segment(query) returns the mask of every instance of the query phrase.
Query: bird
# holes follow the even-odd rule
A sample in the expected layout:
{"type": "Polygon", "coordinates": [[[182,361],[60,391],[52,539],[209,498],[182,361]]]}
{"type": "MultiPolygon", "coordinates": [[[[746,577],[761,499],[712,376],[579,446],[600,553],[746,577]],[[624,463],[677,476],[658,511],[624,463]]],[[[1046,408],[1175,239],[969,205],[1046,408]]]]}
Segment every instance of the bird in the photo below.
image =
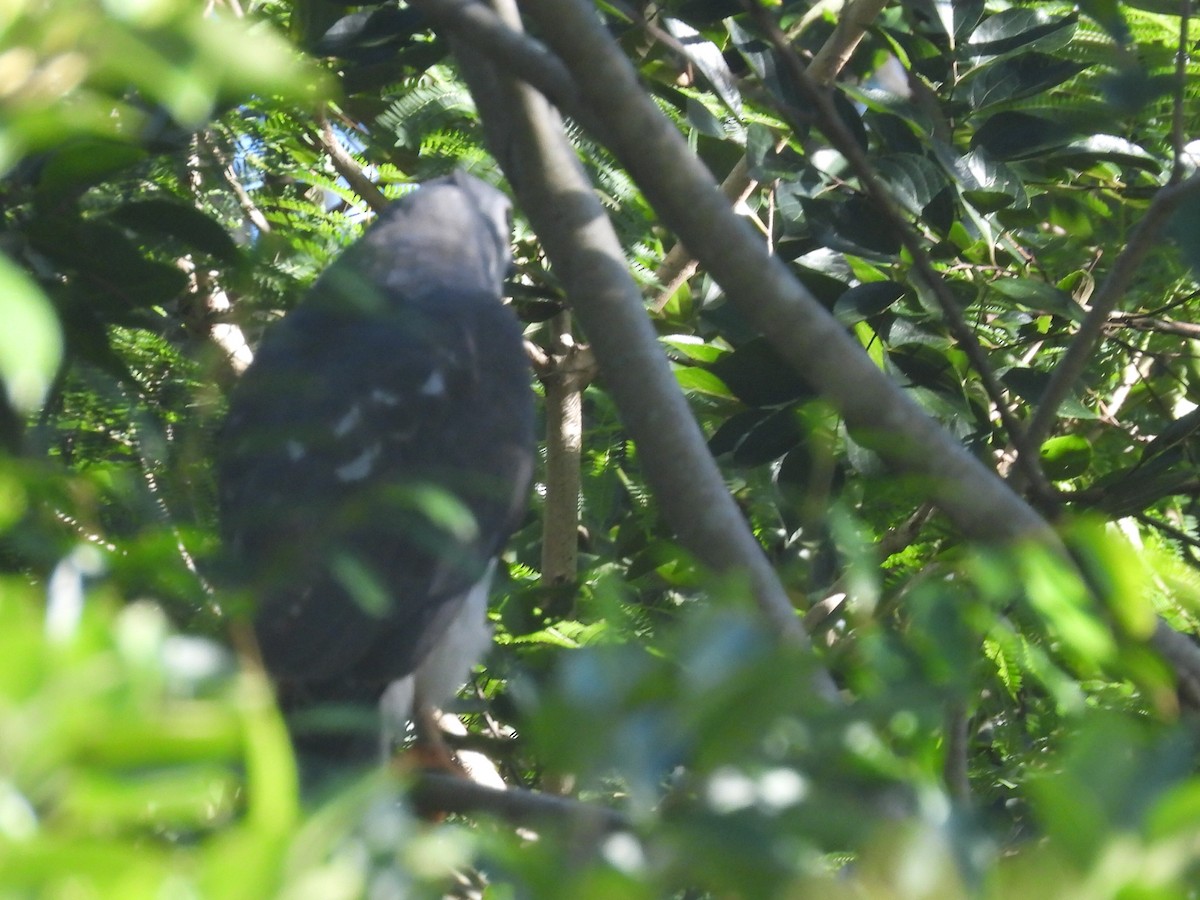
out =
{"type": "MultiPolygon", "coordinates": [[[[536,456],[534,399],[521,322],[502,298],[511,259],[511,206],[504,192],[461,170],[427,182],[393,203],[327,268],[293,310],[267,328],[253,361],[232,389],[216,452],[218,514],[229,576],[251,599],[258,649],[288,720],[329,705],[369,706],[378,727],[412,719],[421,709],[439,707],[455,695],[492,641],[487,616],[488,590],[499,555],[526,512],[536,456]]],[[[315,727],[293,740],[329,757],[362,758],[371,744],[362,735],[315,727]]]]}

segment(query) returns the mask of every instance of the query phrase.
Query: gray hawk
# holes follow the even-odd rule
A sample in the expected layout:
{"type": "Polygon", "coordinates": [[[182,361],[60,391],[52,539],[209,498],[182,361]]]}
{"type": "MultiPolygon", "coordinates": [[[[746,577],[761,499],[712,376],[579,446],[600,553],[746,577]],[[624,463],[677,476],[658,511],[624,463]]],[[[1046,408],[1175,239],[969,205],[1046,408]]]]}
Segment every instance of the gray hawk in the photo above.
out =
{"type": "Polygon", "coordinates": [[[254,361],[231,392],[228,415],[218,440],[217,471],[221,529],[234,575],[255,600],[254,632],[286,712],[319,704],[377,702],[387,689],[391,717],[405,718],[417,704],[439,705],[454,694],[491,641],[486,616],[488,586],[496,558],[524,514],[535,458],[533,395],[520,322],[502,302],[503,279],[510,264],[510,204],[502,192],[463,172],[426,183],[383,211],[367,231],[328,268],[297,307],[267,331],[254,361]]]}

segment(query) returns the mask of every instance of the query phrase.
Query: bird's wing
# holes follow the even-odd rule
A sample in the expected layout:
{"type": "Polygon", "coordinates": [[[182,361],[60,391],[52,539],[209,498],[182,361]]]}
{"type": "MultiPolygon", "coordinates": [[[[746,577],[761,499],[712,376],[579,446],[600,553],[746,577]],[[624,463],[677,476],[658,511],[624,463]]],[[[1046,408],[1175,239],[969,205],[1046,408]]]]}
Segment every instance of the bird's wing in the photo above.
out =
{"type": "Polygon", "coordinates": [[[272,331],[233,396],[219,457],[223,528],[233,559],[247,571],[258,602],[256,626],[268,668],[278,677],[313,682],[338,676],[383,681],[412,672],[452,611],[447,609],[479,578],[520,517],[532,470],[532,406],[518,323],[494,296],[453,297],[452,313],[409,306],[385,316],[336,316],[323,309],[298,309],[272,331]]]}

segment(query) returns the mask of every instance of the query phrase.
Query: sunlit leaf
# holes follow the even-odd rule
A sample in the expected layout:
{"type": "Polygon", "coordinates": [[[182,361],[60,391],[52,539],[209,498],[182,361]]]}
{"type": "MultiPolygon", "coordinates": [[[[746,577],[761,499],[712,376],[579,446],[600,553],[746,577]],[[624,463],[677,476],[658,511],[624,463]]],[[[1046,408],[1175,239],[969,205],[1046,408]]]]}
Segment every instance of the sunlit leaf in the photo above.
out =
{"type": "Polygon", "coordinates": [[[37,285],[5,256],[0,255],[0,320],[5,324],[0,330],[0,375],[9,400],[16,408],[26,412],[33,410],[41,403],[58,367],[62,353],[62,341],[58,320],[50,303],[37,285]]]}

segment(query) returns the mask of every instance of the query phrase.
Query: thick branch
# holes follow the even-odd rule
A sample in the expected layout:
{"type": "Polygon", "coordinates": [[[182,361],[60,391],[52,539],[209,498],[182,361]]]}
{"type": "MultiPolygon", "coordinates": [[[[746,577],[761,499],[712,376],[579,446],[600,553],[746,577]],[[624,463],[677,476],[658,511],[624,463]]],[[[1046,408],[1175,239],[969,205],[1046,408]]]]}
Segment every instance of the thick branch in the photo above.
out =
{"type": "Polygon", "coordinates": [[[417,0],[413,4],[437,25],[452,31],[459,42],[484,55],[506,72],[533,86],[551,101],[561,114],[575,120],[593,134],[600,134],[603,128],[580,103],[578,88],[569,70],[545,45],[508,24],[482,0],[417,0]]]}
{"type": "MultiPolygon", "coordinates": [[[[460,45],[456,47],[459,64],[479,107],[488,139],[563,284],[600,365],[605,382],[636,445],[647,478],[667,518],[686,549],[716,571],[744,573],[765,616],[782,635],[804,645],[808,641],[785,591],[726,487],[700,429],[678,387],[626,265],[619,242],[571,146],[564,137],[560,120],[541,95],[500,75],[485,59],[460,45]]],[[[815,688],[832,699],[836,692],[827,675],[821,676],[815,688]]]]}
{"type": "Polygon", "coordinates": [[[736,216],[706,170],[671,123],[662,116],[640,86],[637,75],[606,32],[593,7],[578,0],[524,0],[547,40],[572,70],[586,102],[606,125],[612,150],[636,180],[665,223],[673,229],[725,289],[730,299],[781,354],[838,408],[848,423],[897,469],[928,480],[928,492],[967,535],[994,539],[1049,534],[1047,523],[931,419],[872,363],[860,346],[768,250],[750,228],[736,216]]]}
{"type": "MultiPolygon", "coordinates": [[[[897,469],[927,479],[929,494],[966,535],[984,539],[1034,538],[1059,547],[1058,539],[1036,512],[947,434],[874,366],[860,347],[733,212],[703,165],[643,92],[635,72],[614,44],[590,5],[577,0],[524,0],[549,42],[573,72],[582,97],[604,127],[609,146],[640,185],[665,222],[705,264],[735,304],[789,363],[835,404],[851,427],[880,438],[874,448],[897,469]]],[[[577,313],[590,335],[630,432],[639,443],[650,482],[685,544],[716,569],[747,568],[764,613],[786,633],[795,633],[795,619],[773,573],[731,501],[694,421],[674,384],[606,219],[549,113],[527,94],[504,82],[489,64],[459,47],[460,61],[482,110],[492,145],[566,284],[571,285],[577,313]],[[513,112],[519,108],[528,131],[512,129],[513,112]],[[711,539],[715,552],[701,552],[711,539]]],[[[1200,650],[1160,620],[1151,642],[1175,668],[1185,692],[1200,694],[1200,650]]],[[[1160,193],[1154,204],[1178,203],[1200,175],[1160,193]]],[[[417,0],[426,9],[445,0],[417,0]]]]}
{"type": "MultiPolygon", "coordinates": [[[[661,311],[680,287],[695,274],[698,268],[698,262],[680,241],[668,252],[655,274],[662,287],[653,305],[654,311],[661,311]]],[[[750,177],[747,157],[742,156],[721,184],[721,190],[731,206],[735,209],[748,198],[759,183],[750,177]]]]}

